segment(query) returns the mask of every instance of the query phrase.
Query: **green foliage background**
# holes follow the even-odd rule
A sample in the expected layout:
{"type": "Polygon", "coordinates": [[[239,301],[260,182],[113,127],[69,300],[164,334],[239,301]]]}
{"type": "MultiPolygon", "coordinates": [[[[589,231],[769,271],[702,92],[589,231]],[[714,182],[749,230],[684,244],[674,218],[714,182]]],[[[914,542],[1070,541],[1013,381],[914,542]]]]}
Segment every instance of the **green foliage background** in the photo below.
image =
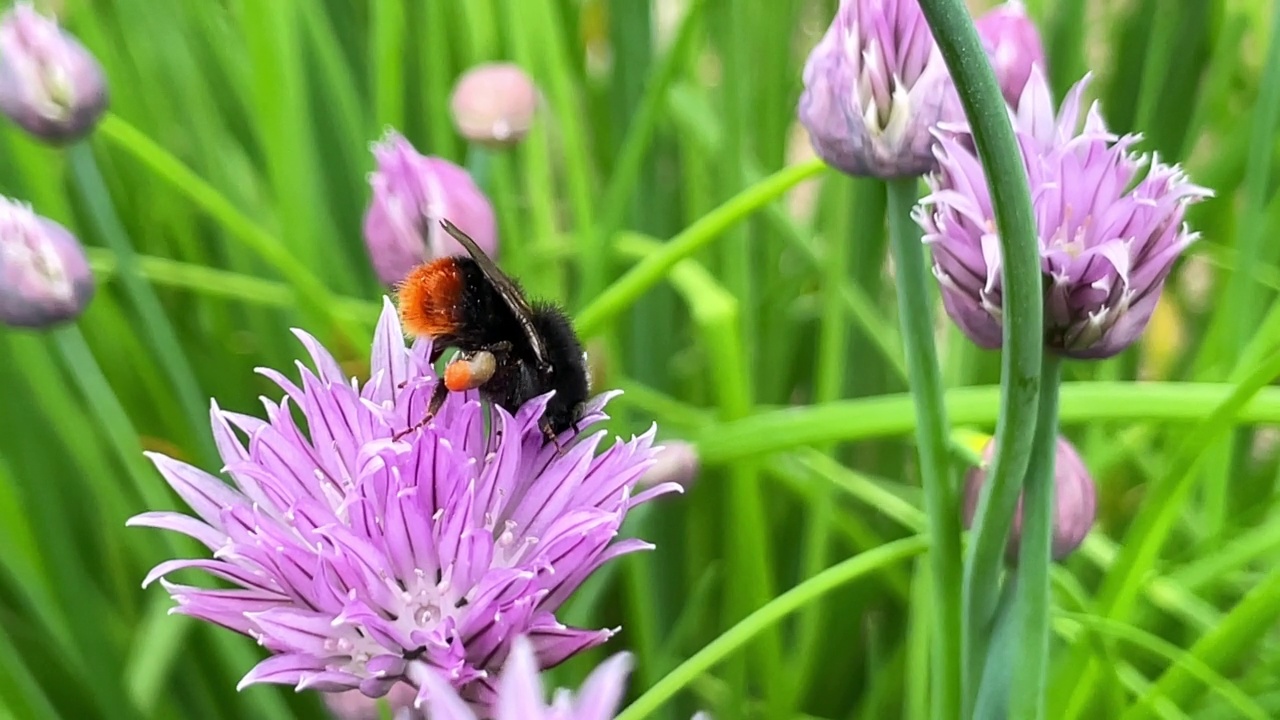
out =
{"type": "MultiPolygon", "coordinates": [[[[0,127],[0,191],[69,226],[89,247],[100,293],[78,324],[49,334],[0,330],[0,715],[16,718],[316,718],[324,711],[315,694],[234,685],[260,655],[253,641],[166,614],[172,601],[138,583],[156,561],[198,550],[154,531],[124,529],[130,514],[179,505],[140,452],[152,448],[217,470],[206,418],[210,396],[227,410],[259,412],[258,394],[275,392],[253,367],[288,369],[301,350],[287,328],[305,326],[361,375],[381,300],[359,236],[374,139],[396,126],[423,151],[479,167],[500,218],[503,264],[535,294],[565,301],[591,340],[598,387],[624,387],[611,422],[625,434],[659,421],[662,437],[696,441],[705,469],[690,492],[637,512],[626,529],[659,545],[598,575],[568,607],[568,620],[624,628],[609,646],[551,672],[556,682],[573,687],[607,651],[636,652],[631,698],[664,681],[647,699],[656,717],[683,718],[702,708],[720,717],[927,718],[930,604],[942,601],[923,568],[924,522],[885,237],[883,186],[826,172],[811,160],[794,120],[802,62],[834,11],[834,1],[658,0],[368,0],[64,0],[55,9],[107,68],[112,110],[88,143],[64,151],[37,145],[10,126],[0,127]],[[532,135],[513,152],[483,153],[465,147],[448,121],[447,95],[459,71],[487,59],[515,59],[535,76],[547,100],[532,135]]],[[[1191,210],[1189,222],[1205,236],[1180,265],[1142,345],[1109,362],[1067,364],[1061,419],[1099,481],[1100,521],[1085,547],[1055,572],[1054,656],[1049,705],[1053,717],[1280,717],[1280,511],[1276,504],[1280,305],[1280,206],[1275,192],[1280,89],[1280,5],[1262,0],[1027,1],[1044,34],[1058,95],[1088,69],[1111,128],[1144,133],[1143,148],[1180,162],[1218,197],[1191,210]],[[1112,571],[1121,547],[1142,559],[1112,571]]],[[[957,454],[973,461],[961,428],[990,430],[998,404],[999,358],[938,325],[957,454]]]]}

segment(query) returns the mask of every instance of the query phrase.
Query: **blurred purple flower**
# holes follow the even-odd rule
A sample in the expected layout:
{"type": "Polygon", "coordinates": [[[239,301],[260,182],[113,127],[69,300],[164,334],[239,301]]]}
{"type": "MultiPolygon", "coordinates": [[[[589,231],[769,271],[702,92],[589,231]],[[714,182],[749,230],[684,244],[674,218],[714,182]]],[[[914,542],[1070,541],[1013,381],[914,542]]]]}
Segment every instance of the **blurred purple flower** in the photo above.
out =
{"type": "Polygon", "coordinates": [[[66,228],[35,213],[28,205],[0,196],[0,323],[16,327],[45,328],[77,318],[95,294],[95,282],[82,247],[66,228]]]}
{"type": "MultiPolygon", "coordinates": [[[[624,694],[626,678],[632,666],[631,654],[624,652],[616,654],[597,667],[587,678],[577,696],[564,689],[556,691],[550,704],[546,704],[544,691],[532,646],[522,637],[513,642],[512,651],[497,683],[497,698],[491,720],[613,720],[624,694]]],[[[483,717],[454,692],[451,685],[437,677],[430,676],[425,679],[430,693],[425,705],[432,720],[479,720],[483,717]]],[[[707,715],[699,714],[693,720],[706,720],[707,715]]]]}
{"type": "MultiPolygon", "coordinates": [[[[632,663],[630,653],[618,653],[596,668],[587,679],[576,699],[566,690],[557,691],[551,704],[547,706],[533,646],[522,637],[515,640],[509,657],[496,684],[496,700],[493,706],[492,720],[612,720],[625,691],[625,682],[632,663]]],[[[425,705],[431,720],[479,720],[486,715],[478,715],[470,705],[454,691],[452,685],[432,673],[424,677],[424,685],[430,690],[425,705]]]]}
{"type": "Polygon", "coordinates": [[[94,127],[107,106],[108,96],[104,73],[99,63],[80,42],[60,28],[56,20],[42,15],[28,2],[19,2],[0,19],[0,110],[26,131],[39,138],[54,142],[66,142],[79,139],[94,127]]]}
{"type": "Polygon", "coordinates": [[[417,265],[427,260],[454,255],[466,255],[465,249],[445,233],[438,221],[446,217],[474,239],[487,254],[494,256],[497,252],[496,222],[492,206],[466,170],[442,158],[423,156],[400,134],[391,130],[372,148],[377,166],[369,179],[373,194],[364,218],[363,234],[372,263],[379,280],[390,286],[399,282],[417,265]]]}
{"type": "MultiPolygon", "coordinates": [[[[1051,553],[1054,561],[1061,561],[1071,554],[1084,540],[1092,528],[1096,518],[1096,489],[1094,481],[1078,452],[1065,437],[1059,436],[1055,458],[1054,505],[1051,553]]],[[[984,448],[981,465],[970,469],[965,477],[963,515],[965,528],[970,527],[976,510],[981,489],[986,480],[988,467],[994,456],[995,442],[990,440],[984,448]]],[[[1006,548],[1006,555],[1012,562],[1017,559],[1023,521],[1023,497],[1019,495],[1011,533],[1006,548]]]]}
{"type": "MultiPolygon", "coordinates": [[[[1073,358],[1105,358],[1117,354],[1138,338],[1149,320],[1174,261],[1198,236],[1182,223],[1187,206],[1213,194],[1210,190],[1192,184],[1178,165],[1166,165],[1154,157],[1129,152],[1141,136],[1109,133],[1094,103],[1081,123],[1081,99],[1088,77],[1072,88],[1056,117],[1042,74],[1035,68],[1016,112],[1016,129],[1031,190],[1045,281],[1045,342],[1048,349],[1073,358]]],[[[934,269],[948,314],[972,341],[987,349],[1001,346],[1002,305],[1001,257],[991,199],[967,126],[944,124],[937,132],[940,170],[927,178],[932,192],[916,208],[916,219],[933,251],[934,269]]]]}
{"type": "MultiPolygon", "coordinates": [[[[514,637],[527,634],[539,664],[547,668],[605,640],[615,631],[569,628],[556,621],[555,610],[598,566],[617,556],[652,546],[638,540],[613,542],[629,507],[680,487],[668,484],[630,496],[635,483],[654,460],[653,430],[595,455],[605,431],[575,436],[561,453],[546,443],[537,423],[550,395],[530,401],[513,416],[497,406],[482,407],[475,392],[452,393],[433,422],[395,442],[390,436],[420,420],[436,380],[426,340],[406,349],[397,314],[388,299],[374,338],[370,380],[362,386],[347,376],[311,335],[297,331],[317,370],[300,365],[301,386],[272,369],[260,370],[286,391],[281,403],[266,401],[267,420],[211,409],[216,442],[234,487],[194,467],[159,454],[149,454],[159,471],[199,517],[153,511],[133,517],[128,524],[177,531],[199,540],[214,552],[212,559],[171,559],[152,570],[143,585],[159,579],[179,605],[174,610],[253,637],[273,654],[250,671],[239,684],[278,683],[330,692],[356,688],[376,698],[402,680],[419,687],[422,678],[438,672],[469,701],[486,706],[494,695],[488,671],[503,665],[514,637]],[[237,587],[210,589],[174,584],[164,577],[185,568],[200,569],[237,587]],[[294,423],[295,410],[306,419],[306,430],[294,423]]],[[[580,423],[586,428],[602,420],[608,393],[590,402],[580,423]]]]}
{"type": "Polygon", "coordinates": [[[1024,4],[1019,0],[1012,0],[992,9],[974,22],[982,40],[1007,103],[1012,107],[1018,104],[1034,66],[1045,68],[1045,54],[1040,35],[1035,25],[1028,16],[1024,4]]]}
{"type": "Polygon", "coordinates": [[[958,117],[959,104],[947,70],[916,0],[843,0],[831,25],[809,56],[803,72],[804,89],[798,105],[798,118],[807,131],[816,153],[830,165],[851,175],[890,178],[918,176],[935,167],[930,128],[942,119],[958,117]]]}

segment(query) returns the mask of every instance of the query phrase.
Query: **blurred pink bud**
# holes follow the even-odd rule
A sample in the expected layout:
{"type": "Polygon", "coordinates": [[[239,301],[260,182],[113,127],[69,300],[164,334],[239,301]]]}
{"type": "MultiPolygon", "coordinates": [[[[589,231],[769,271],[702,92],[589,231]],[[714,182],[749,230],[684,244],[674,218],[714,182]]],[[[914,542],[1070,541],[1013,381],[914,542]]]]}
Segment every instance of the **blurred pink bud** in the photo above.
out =
{"type": "Polygon", "coordinates": [[[975,24],[991,62],[1006,102],[1012,106],[1017,107],[1034,65],[1045,68],[1045,54],[1039,32],[1027,14],[1023,3],[1018,0],[1012,0],[994,8],[977,20],[975,24]]]}
{"type": "MultiPolygon", "coordinates": [[[[1055,460],[1055,473],[1054,522],[1051,551],[1054,561],[1060,561],[1069,555],[1084,541],[1096,520],[1096,487],[1083,460],[1070,442],[1060,435],[1055,460]]],[[[993,440],[988,442],[983,452],[981,465],[970,469],[965,478],[963,516],[966,529],[971,525],[981,489],[986,480],[988,468],[994,454],[995,445],[993,440]]],[[[1023,521],[1022,496],[1019,496],[1012,530],[1005,553],[1011,562],[1016,562],[1023,521]]]]}
{"type": "Polygon", "coordinates": [[[103,68],[81,43],[60,28],[54,19],[41,15],[28,2],[19,2],[0,19],[0,110],[26,131],[43,140],[62,143],[76,140],[91,131],[107,107],[108,97],[103,68]]]}
{"type": "Polygon", "coordinates": [[[638,484],[643,487],[652,487],[668,483],[675,483],[687,490],[698,476],[700,471],[700,459],[696,447],[690,443],[678,440],[671,440],[664,443],[653,464],[639,479],[638,484]]]}
{"type": "Polygon", "coordinates": [[[377,167],[371,175],[372,198],[364,218],[363,235],[377,277],[389,286],[398,283],[419,263],[440,257],[468,254],[464,248],[446,234],[438,221],[447,218],[472,238],[491,257],[497,253],[496,221],[491,204],[464,169],[442,158],[423,156],[400,134],[390,130],[373,148],[377,167]]]}
{"type": "Polygon", "coordinates": [[[521,141],[530,129],[539,103],[538,90],[529,75],[517,65],[510,63],[486,63],[475,66],[463,73],[456,83],[450,102],[451,113],[458,132],[469,141],[499,147],[513,145],[521,141]]]}
{"type": "Polygon", "coordinates": [[[95,282],[82,247],[65,227],[37,215],[26,205],[0,196],[0,323],[18,327],[45,328],[78,318],[95,293],[95,282]]]}

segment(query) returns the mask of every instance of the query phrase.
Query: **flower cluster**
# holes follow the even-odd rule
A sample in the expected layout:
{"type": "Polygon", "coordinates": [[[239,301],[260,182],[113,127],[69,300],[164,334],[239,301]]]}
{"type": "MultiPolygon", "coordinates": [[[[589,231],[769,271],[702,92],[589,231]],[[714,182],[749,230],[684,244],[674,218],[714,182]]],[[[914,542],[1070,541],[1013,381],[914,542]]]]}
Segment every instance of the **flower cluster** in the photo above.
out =
{"type": "MultiPolygon", "coordinates": [[[[1172,264],[1197,237],[1182,221],[1188,205],[1211,195],[1210,191],[1191,183],[1180,168],[1131,151],[1141,137],[1108,132],[1096,103],[1082,114],[1082,97],[1088,77],[1071,89],[1056,116],[1044,76],[1035,69],[1016,108],[1016,130],[1031,190],[1045,284],[1045,341],[1047,349],[1074,358],[1103,358],[1115,355],[1138,338],[1150,318],[1172,264]]],[[[993,349],[1001,345],[1002,299],[1001,258],[992,205],[983,170],[967,125],[951,125],[936,129],[939,170],[927,178],[931,193],[922,199],[916,217],[933,251],[934,265],[947,312],[968,337],[981,346],[993,349]]]]}
{"type": "MultiPolygon", "coordinates": [[[[437,379],[430,362],[431,344],[423,340],[407,349],[396,312],[388,300],[375,335],[369,380],[362,385],[347,377],[313,337],[297,332],[316,368],[301,367],[298,384],[273,370],[262,370],[286,393],[282,402],[266,402],[266,420],[212,408],[216,443],[234,486],[185,463],[155,453],[149,457],[196,515],[151,511],[132,518],[129,524],[175,531],[197,539],[212,551],[212,558],[170,560],[154,568],[144,583],[160,580],[178,604],[176,611],[253,637],[272,653],[245,676],[241,684],[280,683],[328,691],[354,689],[376,698],[404,680],[416,687],[421,702],[443,681],[479,708],[488,708],[495,699],[491,671],[504,665],[515,637],[526,636],[537,665],[546,668],[606,640],[614,631],[571,628],[556,621],[555,610],[595,569],[612,558],[651,546],[638,540],[614,541],[628,508],[680,486],[665,483],[632,495],[632,489],[656,456],[652,431],[596,454],[604,432],[580,433],[560,450],[547,444],[537,424],[549,395],[530,401],[513,416],[499,407],[484,407],[473,393],[453,393],[432,422],[396,441],[392,436],[418,422],[437,379]],[[232,589],[209,589],[171,583],[166,576],[183,569],[197,569],[233,584],[232,589]],[[305,428],[294,421],[295,410],[305,419],[305,428]]],[[[586,429],[602,420],[607,394],[590,402],[579,425],[586,429]]]]}

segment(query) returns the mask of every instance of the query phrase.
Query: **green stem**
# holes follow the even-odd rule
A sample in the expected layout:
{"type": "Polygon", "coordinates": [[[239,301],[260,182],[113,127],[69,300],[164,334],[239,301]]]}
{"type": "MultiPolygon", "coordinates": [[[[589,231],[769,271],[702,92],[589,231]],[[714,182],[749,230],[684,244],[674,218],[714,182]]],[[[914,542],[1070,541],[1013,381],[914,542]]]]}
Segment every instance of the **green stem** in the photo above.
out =
{"type": "MultiPolygon", "coordinates": [[[[907,394],[888,394],[869,398],[849,399],[818,405],[760,409],[752,416],[711,426],[695,437],[703,465],[716,466],[799,447],[909,435],[917,426],[911,399],[907,394]]],[[[1062,390],[1061,420],[1070,423],[1109,421],[1125,423],[1154,422],[1185,425],[1200,423],[1236,394],[1237,386],[1223,383],[1159,382],[1084,382],[1064,382],[1062,390]]],[[[974,386],[949,389],[946,394],[948,413],[952,425],[990,426],[998,421],[999,386],[974,386]]],[[[1230,414],[1214,418],[1219,428],[1239,424],[1280,424],[1280,387],[1265,387],[1231,408],[1230,414]]]]}
{"type": "Polygon", "coordinates": [[[979,501],[965,563],[963,646],[963,717],[969,717],[986,651],[986,643],[997,598],[1001,557],[1032,446],[1039,387],[1043,337],[1043,298],[1037,235],[1025,170],[999,87],[963,0],[920,0],[920,5],[958,89],[992,197],[999,235],[1003,300],[1003,336],[1001,409],[996,430],[996,453],[979,501]]]}
{"type": "Polygon", "coordinates": [[[88,144],[79,143],[67,151],[72,172],[101,235],[115,255],[117,272],[131,303],[139,316],[143,330],[167,375],[179,403],[190,424],[201,459],[211,469],[222,466],[209,430],[207,405],[195,373],[183,350],[173,326],[164,311],[155,290],[143,276],[138,256],[113,206],[106,185],[88,144]]]}
{"type": "Polygon", "coordinates": [[[323,328],[339,334],[342,339],[356,346],[365,344],[368,331],[359,324],[335,315],[333,295],[324,283],[307,269],[280,240],[237,209],[230,200],[179,160],[140,131],[117,116],[108,113],[99,124],[96,133],[132,156],[190,200],[221,225],[231,236],[274,268],[295,289],[305,309],[323,328]]]}
{"type": "Polygon", "coordinates": [[[1019,658],[1012,668],[1010,716],[1035,720],[1045,717],[1045,692],[1050,639],[1050,588],[1051,548],[1054,513],[1055,462],[1058,420],[1058,400],[1062,361],[1057,355],[1045,354],[1042,367],[1040,400],[1033,448],[1024,486],[1023,518],[1017,577],[1018,605],[1021,612],[1021,648],[1019,658]]]}
{"type": "Polygon", "coordinates": [[[928,539],[921,536],[912,536],[886,544],[848,559],[800,583],[750,614],[678,666],[618,715],[616,720],[639,720],[651,714],[680,690],[766,629],[772,626],[794,611],[820,599],[824,595],[848,583],[924,552],[928,547],[928,539]]]}
{"type": "Polygon", "coordinates": [[[692,255],[715,239],[727,229],[765,205],[779,198],[794,186],[825,171],[827,166],[818,158],[780,170],[742,191],[699,219],[634,266],[579,312],[575,322],[578,333],[586,339],[605,330],[605,324],[635,302],[644,293],[663,279],[667,272],[681,260],[692,255]]]}
{"type": "Polygon", "coordinates": [[[931,279],[918,229],[909,217],[917,198],[918,178],[888,181],[888,218],[891,251],[896,270],[896,285],[900,321],[917,424],[916,435],[921,477],[932,545],[930,560],[935,597],[940,599],[934,603],[933,714],[935,718],[953,717],[960,704],[960,621],[958,604],[944,599],[959,591],[961,583],[959,511],[951,488],[946,411],[936,349],[930,289],[931,279]]]}

